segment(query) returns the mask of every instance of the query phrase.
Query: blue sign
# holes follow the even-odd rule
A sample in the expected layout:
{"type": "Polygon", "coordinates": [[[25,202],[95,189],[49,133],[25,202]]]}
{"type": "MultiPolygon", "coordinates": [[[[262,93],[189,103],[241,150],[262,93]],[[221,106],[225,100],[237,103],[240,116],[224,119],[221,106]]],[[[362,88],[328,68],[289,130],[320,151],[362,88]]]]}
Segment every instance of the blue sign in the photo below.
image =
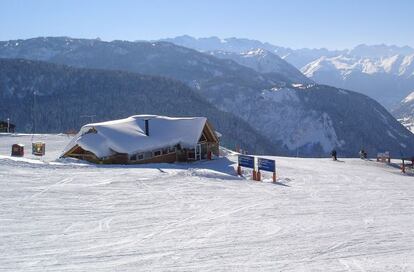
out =
{"type": "Polygon", "coordinates": [[[239,155],[238,158],[238,162],[239,166],[250,168],[254,169],[254,157],[250,156],[243,155],[239,155]]]}
{"type": "Polygon", "coordinates": [[[271,172],[275,172],[276,170],[276,164],[275,160],[271,160],[262,158],[258,158],[258,170],[268,171],[271,172]]]}

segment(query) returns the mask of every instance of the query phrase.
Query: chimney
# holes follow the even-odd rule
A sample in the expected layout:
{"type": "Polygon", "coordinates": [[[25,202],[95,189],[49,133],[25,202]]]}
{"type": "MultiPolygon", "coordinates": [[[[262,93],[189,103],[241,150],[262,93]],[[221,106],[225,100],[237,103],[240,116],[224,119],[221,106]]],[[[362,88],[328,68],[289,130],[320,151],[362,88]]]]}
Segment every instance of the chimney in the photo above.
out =
{"type": "Polygon", "coordinates": [[[148,137],[149,135],[149,121],[147,118],[145,121],[145,133],[148,137]]]}

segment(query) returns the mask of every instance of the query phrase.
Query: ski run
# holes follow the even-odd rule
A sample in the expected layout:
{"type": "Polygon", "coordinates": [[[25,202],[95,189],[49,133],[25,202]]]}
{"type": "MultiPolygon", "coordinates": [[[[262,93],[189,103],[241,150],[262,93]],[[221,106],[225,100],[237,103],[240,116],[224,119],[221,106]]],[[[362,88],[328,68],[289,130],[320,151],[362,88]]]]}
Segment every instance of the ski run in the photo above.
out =
{"type": "Polygon", "coordinates": [[[241,177],[236,175],[237,155],[226,150],[217,160],[192,163],[134,165],[95,165],[71,159],[57,159],[71,138],[65,135],[20,135],[0,134],[0,271],[407,271],[414,271],[414,178],[408,174],[403,175],[397,167],[369,160],[339,158],[338,162],[327,159],[273,157],[277,164],[277,183],[271,183],[271,174],[263,174],[264,182],[253,182],[248,171],[241,177]],[[40,159],[28,154],[22,158],[10,157],[10,146],[15,143],[25,144],[26,153],[30,153],[31,141],[46,141],[46,156],[40,159]]]}

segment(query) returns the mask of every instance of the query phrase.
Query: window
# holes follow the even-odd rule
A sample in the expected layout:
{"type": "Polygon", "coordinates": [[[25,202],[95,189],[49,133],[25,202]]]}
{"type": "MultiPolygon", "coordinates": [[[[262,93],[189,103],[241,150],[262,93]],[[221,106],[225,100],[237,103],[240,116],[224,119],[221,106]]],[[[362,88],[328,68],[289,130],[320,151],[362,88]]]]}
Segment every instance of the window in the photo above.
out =
{"type": "Polygon", "coordinates": [[[176,152],[176,148],[174,147],[169,147],[168,150],[169,153],[175,153],[176,152]]]}
{"type": "Polygon", "coordinates": [[[156,150],[158,151],[154,151],[153,156],[160,156],[161,154],[161,150],[156,150]]]}
{"type": "Polygon", "coordinates": [[[162,154],[165,155],[163,154],[168,154],[168,148],[164,148],[163,150],[162,148],[162,154]]]}
{"type": "Polygon", "coordinates": [[[130,160],[132,161],[143,160],[144,158],[144,154],[142,153],[138,153],[140,154],[135,154],[130,157],[130,160]]]}

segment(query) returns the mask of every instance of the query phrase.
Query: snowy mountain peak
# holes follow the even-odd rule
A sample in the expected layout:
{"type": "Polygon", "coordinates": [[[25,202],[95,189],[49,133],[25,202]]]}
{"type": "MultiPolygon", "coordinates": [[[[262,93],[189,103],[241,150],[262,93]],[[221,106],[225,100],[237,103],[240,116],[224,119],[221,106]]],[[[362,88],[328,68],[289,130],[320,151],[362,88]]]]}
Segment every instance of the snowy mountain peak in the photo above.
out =
{"type": "Polygon", "coordinates": [[[264,56],[269,54],[270,52],[266,50],[261,48],[256,48],[258,49],[249,50],[251,51],[242,52],[241,55],[246,56],[264,56]]]}
{"type": "Polygon", "coordinates": [[[402,102],[403,103],[407,103],[414,102],[414,91],[408,95],[402,102]]]}
{"type": "Polygon", "coordinates": [[[407,55],[414,54],[414,48],[407,46],[400,47],[395,45],[388,45],[384,44],[372,45],[361,44],[348,51],[350,52],[348,53],[353,56],[369,58],[374,58],[389,57],[397,55],[403,55],[403,56],[407,55]]]}
{"type": "Polygon", "coordinates": [[[253,69],[260,73],[274,73],[282,76],[287,81],[295,83],[312,83],[312,81],[305,77],[300,71],[277,55],[262,48],[255,48],[257,49],[247,50],[240,53],[221,51],[223,50],[208,52],[212,55],[218,58],[227,59],[231,59],[239,64],[253,69]]]}

